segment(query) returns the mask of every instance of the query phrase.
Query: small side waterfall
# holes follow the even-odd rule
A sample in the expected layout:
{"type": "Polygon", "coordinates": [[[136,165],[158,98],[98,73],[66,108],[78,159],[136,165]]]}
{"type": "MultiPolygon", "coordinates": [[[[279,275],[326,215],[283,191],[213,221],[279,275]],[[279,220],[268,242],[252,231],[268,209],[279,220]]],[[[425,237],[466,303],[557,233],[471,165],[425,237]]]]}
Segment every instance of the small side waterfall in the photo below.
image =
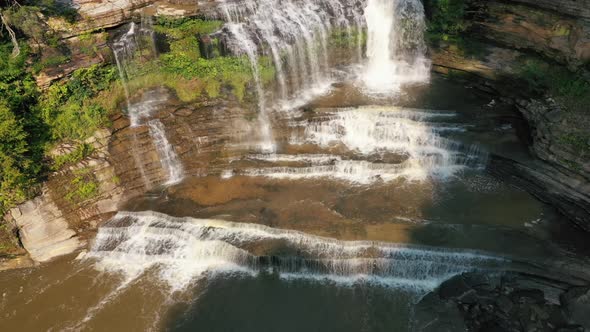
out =
{"type": "MultiPolygon", "coordinates": [[[[183,179],[183,170],[182,165],[173,147],[169,142],[165,134],[165,127],[159,119],[150,119],[164,103],[167,99],[167,95],[150,91],[146,92],[139,102],[131,103],[129,93],[128,81],[135,75],[135,67],[139,65],[133,62],[137,57],[146,56],[156,56],[154,34],[150,17],[144,15],[139,26],[135,23],[130,23],[128,30],[113,43],[112,48],[119,72],[123,88],[126,96],[127,110],[131,127],[137,127],[147,122],[152,140],[160,157],[160,162],[167,176],[166,184],[175,184],[183,179]]],[[[142,176],[145,185],[148,189],[151,185],[145,174],[143,163],[133,145],[134,159],[142,176]]],[[[135,132],[132,140],[137,141],[135,132]]]]}
{"type": "Polygon", "coordinates": [[[205,219],[177,218],[158,213],[148,211],[139,213],[120,212],[110,221],[99,229],[95,242],[87,257],[96,259],[98,269],[122,272],[128,279],[133,279],[153,268],[157,268],[159,277],[173,289],[183,289],[196,279],[222,272],[255,274],[261,271],[276,271],[283,278],[322,280],[347,284],[360,282],[377,283],[413,291],[433,290],[440,282],[454,275],[475,269],[492,268],[505,260],[471,251],[459,251],[362,241],[342,241],[310,235],[301,232],[271,228],[266,226],[205,219]],[[272,248],[277,241],[281,243],[280,249],[281,255],[275,255],[271,249],[264,252],[251,253],[247,248],[272,248]]]}
{"type": "Polygon", "coordinates": [[[368,35],[367,46],[367,62],[362,79],[365,86],[371,91],[383,93],[390,93],[399,90],[401,84],[429,81],[430,63],[425,57],[426,47],[424,41],[425,21],[423,5],[420,0],[368,0],[364,14],[367,24],[368,35]]]}
{"type": "Polygon", "coordinates": [[[183,170],[182,165],[172,146],[169,142],[165,134],[165,130],[163,124],[158,120],[151,120],[146,124],[148,125],[150,134],[157,149],[160,156],[160,161],[168,177],[166,184],[174,184],[180,182],[183,177],[183,170]]]}
{"type": "Polygon", "coordinates": [[[263,152],[271,153],[275,151],[276,147],[272,136],[270,120],[266,104],[266,98],[260,76],[258,65],[258,59],[256,46],[247,36],[242,25],[235,23],[229,24],[229,29],[237,39],[242,40],[241,46],[247,55],[250,62],[257,94],[258,102],[259,115],[258,119],[260,124],[261,137],[262,141],[260,147],[263,152]]]}

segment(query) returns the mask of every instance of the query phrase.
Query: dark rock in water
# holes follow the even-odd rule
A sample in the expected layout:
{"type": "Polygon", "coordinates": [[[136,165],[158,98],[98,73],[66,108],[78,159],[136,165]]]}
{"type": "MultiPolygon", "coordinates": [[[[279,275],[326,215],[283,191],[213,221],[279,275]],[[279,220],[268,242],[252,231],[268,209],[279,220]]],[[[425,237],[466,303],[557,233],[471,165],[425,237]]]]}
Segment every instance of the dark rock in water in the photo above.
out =
{"type": "Polygon", "coordinates": [[[276,223],[276,219],[278,218],[277,214],[270,209],[266,208],[263,208],[260,210],[261,220],[263,224],[271,227],[275,225],[276,223]]]}
{"type": "Polygon", "coordinates": [[[438,290],[425,296],[416,307],[416,331],[453,331],[449,327],[458,328],[462,325],[466,331],[584,331],[590,314],[590,288],[574,288],[564,294],[562,281],[553,283],[549,280],[519,273],[506,273],[502,276],[473,272],[456,276],[441,284],[438,290]],[[562,305],[551,303],[546,298],[546,292],[555,292],[556,290],[561,292],[562,305]],[[463,325],[456,322],[457,310],[461,314],[463,325]],[[423,312],[430,309],[430,313],[423,312]]]}
{"type": "Polygon", "coordinates": [[[583,325],[586,329],[590,330],[590,287],[576,287],[568,291],[561,296],[561,300],[562,304],[565,308],[570,317],[577,323],[583,325]]]}
{"type": "Polygon", "coordinates": [[[404,162],[409,159],[409,155],[405,154],[383,153],[375,153],[368,156],[352,156],[351,160],[364,160],[368,161],[372,163],[396,164],[400,164],[404,162]]]}
{"type": "Polygon", "coordinates": [[[516,290],[510,294],[510,298],[511,298],[513,302],[523,304],[541,304],[545,302],[544,294],[543,291],[536,289],[523,289],[519,290],[516,290]]]}
{"type": "Polygon", "coordinates": [[[435,293],[430,293],[423,298],[417,305],[415,309],[413,325],[411,329],[413,331],[432,332],[442,332],[465,331],[466,327],[460,311],[454,303],[441,300],[439,296],[435,293]]]}
{"type": "Polygon", "coordinates": [[[340,82],[335,82],[334,84],[333,82],[331,86],[335,88],[342,88],[346,85],[344,83],[340,82]]]}
{"type": "Polygon", "coordinates": [[[505,314],[507,314],[511,312],[514,307],[514,303],[512,302],[510,298],[504,295],[500,295],[497,300],[498,308],[501,311],[505,314]]]}
{"type": "Polygon", "coordinates": [[[449,280],[441,285],[439,289],[439,295],[441,299],[446,300],[450,300],[448,299],[455,300],[460,299],[475,291],[464,281],[463,275],[459,275],[449,280]]]}

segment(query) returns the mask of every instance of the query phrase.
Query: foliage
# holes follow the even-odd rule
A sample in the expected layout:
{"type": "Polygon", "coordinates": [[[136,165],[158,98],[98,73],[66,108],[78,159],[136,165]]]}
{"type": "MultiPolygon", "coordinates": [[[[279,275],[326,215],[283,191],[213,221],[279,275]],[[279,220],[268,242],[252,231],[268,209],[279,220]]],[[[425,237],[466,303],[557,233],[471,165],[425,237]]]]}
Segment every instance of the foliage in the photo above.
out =
{"type": "Polygon", "coordinates": [[[223,24],[223,21],[213,20],[206,20],[190,18],[171,18],[163,16],[159,16],[154,27],[155,32],[161,33],[175,39],[179,39],[188,36],[200,34],[210,34],[220,29],[223,24]]]}
{"type": "Polygon", "coordinates": [[[66,63],[71,59],[67,56],[62,54],[54,54],[56,55],[49,56],[44,58],[40,61],[34,63],[32,67],[33,71],[33,72],[38,73],[42,70],[49,67],[56,67],[62,64],[66,63]]]}
{"type": "Polygon", "coordinates": [[[57,170],[61,169],[64,165],[69,164],[74,164],[84,159],[90,155],[94,152],[94,148],[92,145],[85,143],[79,145],[73,150],[69,153],[61,155],[56,156],[53,161],[52,169],[57,170]]]}
{"type": "Polygon", "coordinates": [[[581,133],[575,133],[571,132],[559,138],[561,143],[569,145],[573,148],[580,153],[590,153],[590,136],[587,132],[581,133]]]}
{"type": "Polygon", "coordinates": [[[92,174],[91,169],[87,168],[83,168],[75,172],[75,176],[70,182],[70,190],[68,194],[64,197],[69,201],[73,203],[77,203],[82,202],[97,196],[99,192],[99,185],[95,179],[92,174]]]}
{"type": "Polygon", "coordinates": [[[450,40],[455,40],[460,39],[460,34],[464,32],[467,28],[467,24],[464,18],[465,17],[466,5],[464,0],[430,0],[431,15],[428,26],[428,32],[430,37],[445,41],[450,40]]]}
{"type": "Polygon", "coordinates": [[[0,44],[0,97],[7,102],[9,108],[14,111],[17,115],[22,116],[27,115],[27,106],[33,103],[38,95],[37,87],[34,79],[30,73],[25,71],[26,61],[29,55],[29,48],[24,44],[21,45],[21,52],[19,56],[15,58],[11,58],[12,45],[8,43],[0,44]]]}
{"type": "Polygon", "coordinates": [[[367,40],[367,34],[363,30],[359,30],[355,28],[351,28],[350,30],[339,28],[334,28],[329,37],[329,45],[333,47],[337,47],[341,48],[346,47],[356,47],[360,36],[361,45],[365,45],[367,40]]]}
{"type": "MultiPolygon", "coordinates": [[[[227,85],[231,87],[233,92],[239,99],[243,99],[247,84],[252,81],[252,69],[248,58],[244,56],[238,57],[215,57],[211,59],[204,59],[199,52],[199,42],[197,38],[197,34],[208,34],[220,29],[222,21],[212,21],[189,18],[175,19],[159,17],[154,28],[158,32],[166,35],[170,44],[170,52],[160,55],[157,70],[163,72],[165,78],[164,85],[174,88],[183,85],[192,85],[198,88],[197,94],[201,91],[205,91],[209,97],[216,97],[220,95],[222,86],[227,85]],[[179,79],[184,82],[173,82],[179,79]]],[[[257,66],[262,78],[265,83],[274,77],[274,69],[267,58],[261,57],[257,66]]],[[[185,96],[179,96],[182,100],[194,99],[194,95],[188,96],[180,89],[175,89],[178,94],[185,94],[185,96]]],[[[153,78],[158,75],[149,75],[153,78]]]]}
{"type": "Polygon", "coordinates": [[[69,5],[69,1],[49,0],[36,0],[31,2],[38,6],[43,14],[49,16],[60,17],[66,20],[67,22],[72,23],[78,18],[78,13],[76,9],[69,5]]]}
{"type": "Polygon", "coordinates": [[[9,258],[11,254],[18,253],[19,251],[18,239],[16,237],[14,232],[14,228],[7,222],[3,220],[0,220],[0,258],[8,256],[9,258]]]}
{"type": "Polygon", "coordinates": [[[5,101],[0,101],[0,211],[4,210],[8,207],[17,202],[24,200],[27,196],[27,190],[31,184],[37,171],[32,159],[28,157],[28,152],[27,134],[24,130],[22,123],[11,110],[5,101]]]}
{"type": "MultiPolygon", "coordinates": [[[[219,57],[211,59],[200,58],[193,60],[185,56],[171,52],[160,57],[163,71],[188,79],[198,78],[205,83],[205,90],[210,97],[218,97],[222,82],[229,84],[238,98],[242,100],[244,93],[246,84],[252,80],[252,73],[249,61],[246,57],[219,57]]],[[[269,66],[265,66],[261,64],[259,68],[261,75],[266,78],[274,74],[269,66]]]]}
{"type": "Polygon", "coordinates": [[[26,60],[30,52],[26,45],[21,45],[21,53],[15,58],[11,57],[12,47],[11,43],[0,43],[0,213],[10,206],[27,198],[32,186],[41,170],[42,149],[40,147],[43,137],[42,124],[34,110],[38,93],[36,84],[31,74],[26,71],[26,60]]]}
{"type": "Polygon", "coordinates": [[[50,36],[51,32],[47,27],[45,23],[42,19],[42,14],[40,8],[33,6],[13,6],[3,11],[7,19],[9,25],[17,29],[25,35],[30,38],[38,44],[40,44],[47,40],[50,36]]]}
{"type": "Polygon", "coordinates": [[[51,137],[55,139],[69,139],[76,140],[83,139],[89,136],[100,127],[107,123],[108,111],[95,99],[99,92],[110,88],[113,81],[117,79],[118,75],[115,68],[111,66],[92,65],[93,66],[76,70],[68,80],[51,85],[41,100],[40,105],[41,116],[50,129],[51,137]]]}
{"type": "Polygon", "coordinates": [[[590,103],[590,82],[581,76],[569,71],[567,68],[556,65],[552,65],[542,61],[533,59],[524,59],[519,75],[527,84],[531,92],[542,93],[548,92],[570,111],[579,113],[586,112],[587,107],[590,103]]]}

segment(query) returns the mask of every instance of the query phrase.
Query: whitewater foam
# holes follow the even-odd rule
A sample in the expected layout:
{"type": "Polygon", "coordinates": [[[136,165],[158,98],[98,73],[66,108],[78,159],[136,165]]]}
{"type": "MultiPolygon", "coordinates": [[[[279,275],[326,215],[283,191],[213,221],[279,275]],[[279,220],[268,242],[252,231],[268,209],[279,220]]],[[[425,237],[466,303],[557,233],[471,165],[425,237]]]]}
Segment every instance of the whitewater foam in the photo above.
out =
{"type": "Polygon", "coordinates": [[[290,136],[290,145],[315,144],[322,148],[344,147],[357,156],[353,159],[330,155],[279,155],[275,154],[261,155],[251,155],[247,158],[276,163],[300,163],[301,165],[282,165],[243,170],[244,175],[286,179],[330,178],[361,184],[369,184],[382,181],[387,182],[402,178],[412,181],[422,181],[429,178],[448,179],[468,167],[478,167],[485,164],[486,154],[475,145],[465,145],[441,136],[444,132],[465,130],[462,125],[447,123],[456,117],[456,112],[408,109],[397,107],[365,107],[356,109],[346,109],[324,110],[311,119],[291,123],[297,130],[290,136]],[[378,163],[370,159],[381,159],[378,163]],[[387,160],[397,160],[394,164],[387,160]]]}
{"type": "Polygon", "coordinates": [[[147,122],[150,134],[152,136],[154,145],[155,145],[160,158],[159,159],[162,166],[167,175],[167,179],[166,184],[169,185],[178,183],[184,178],[184,173],[182,165],[173,147],[166,136],[164,126],[161,121],[154,119],[147,122]]]}
{"type": "Polygon", "coordinates": [[[364,13],[367,26],[367,61],[361,79],[366,92],[381,94],[391,94],[399,92],[402,85],[410,83],[423,83],[428,82],[430,75],[430,62],[425,58],[426,47],[424,42],[425,20],[423,5],[420,0],[368,0],[364,13]]]}
{"type": "Polygon", "coordinates": [[[370,282],[416,290],[431,290],[442,281],[456,274],[479,268],[491,268],[504,259],[472,251],[457,251],[365,241],[343,241],[311,235],[296,231],[271,228],[266,226],[207,219],[177,218],[150,211],[140,212],[119,212],[111,221],[100,227],[93,246],[84,259],[93,259],[98,270],[121,273],[130,281],[151,270],[157,270],[159,278],[174,291],[184,289],[196,279],[227,273],[252,276],[262,271],[275,271],[281,278],[294,279],[326,280],[343,284],[370,282]],[[259,254],[248,252],[249,248],[268,248],[259,254]],[[273,246],[277,246],[278,252],[291,254],[276,256],[273,251],[273,246]]]}

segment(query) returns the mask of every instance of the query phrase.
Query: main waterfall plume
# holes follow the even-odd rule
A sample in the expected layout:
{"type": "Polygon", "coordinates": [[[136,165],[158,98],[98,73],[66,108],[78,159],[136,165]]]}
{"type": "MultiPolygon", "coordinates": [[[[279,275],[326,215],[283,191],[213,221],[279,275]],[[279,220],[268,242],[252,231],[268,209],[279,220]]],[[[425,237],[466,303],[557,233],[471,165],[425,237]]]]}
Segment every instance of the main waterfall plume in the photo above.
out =
{"type": "Polygon", "coordinates": [[[235,52],[246,54],[250,60],[257,94],[258,102],[261,142],[259,146],[263,152],[274,152],[276,148],[271,129],[272,108],[287,109],[297,107],[319,94],[326,92],[334,80],[330,59],[330,36],[336,28],[342,30],[357,44],[353,47],[363,68],[358,79],[365,91],[386,94],[397,93],[402,84],[428,81],[429,75],[429,63],[424,56],[426,49],[423,37],[425,27],[423,6],[419,0],[370,0],[365,4],[351,0],[309,1],[296,1],[249,0],[236,3],[226,3],[222,7],[230,37],[230,46],[235,52]],[[257,61],[261,54],[268,55],[276,70],[277,91],[266,91],[262,85],[257,61]],[[362,60],[363,38],[364,33],[368,35],[366,60],[362,60]],[[278,97],[274,106],[267,101],[268,95],[275,93],[278,97]]]}
{"type": "Polygon", "coordinates": [[[426,49],[424,41],[425,22],[423,4],[418,0],[368,0],[364,13],[367,25],[368,36],[367,45],[367,60],[362,77],[363,84],[370,91],[387,94],[398,91],[401,85],[408,83],[425,82],[429,79],[430,63],[424,56],[426,49]]]}

